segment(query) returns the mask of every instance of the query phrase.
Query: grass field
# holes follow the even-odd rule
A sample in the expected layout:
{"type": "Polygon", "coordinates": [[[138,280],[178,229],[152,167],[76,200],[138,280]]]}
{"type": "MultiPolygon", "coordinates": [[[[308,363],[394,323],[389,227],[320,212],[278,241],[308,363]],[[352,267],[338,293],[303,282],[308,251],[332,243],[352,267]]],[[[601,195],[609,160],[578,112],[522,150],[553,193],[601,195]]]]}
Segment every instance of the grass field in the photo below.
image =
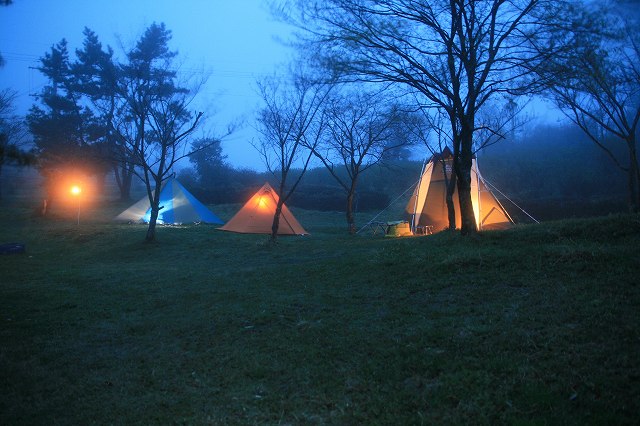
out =
{"type": "MultiPolygon", "coordinates": [[[[266,245],[266,237],[220,232],[209,226],[162,227],[158,231],[159,244],[143,244],[145,226],[109,224],[118,208],[85,214],[92,221],[33,218],[26,209],[0,209],[0,242],[25,242],[26,254],[0,256],[0,424],[79,425],[104,424],[570,424],[637,424],[640,407],[640,216],[634,215],[547,223],[465,238],[447,232],[427,237],[396,239],[370,235],[346,236],[342,214],[293,211],[312,236],[281,238],[276,246],[266,245]]],[[[227,220],[235,206],[213,210],[227,220]]]]}

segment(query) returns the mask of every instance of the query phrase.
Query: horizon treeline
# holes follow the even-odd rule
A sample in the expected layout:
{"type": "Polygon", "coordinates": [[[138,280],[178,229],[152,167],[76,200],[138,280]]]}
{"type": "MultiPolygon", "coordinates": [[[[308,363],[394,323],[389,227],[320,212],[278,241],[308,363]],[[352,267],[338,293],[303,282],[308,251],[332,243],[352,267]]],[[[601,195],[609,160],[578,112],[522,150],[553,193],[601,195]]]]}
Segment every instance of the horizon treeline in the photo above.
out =
{"type": "MultiPolygon", "coordinates": [[[[539,220],[545,220],[602,215],[627,211],[626,175],[611,162],[606,153],[590,142],[581,130],[571,124],[541,124],[524,128],[509,138],[476,153],[481,174],[488,183],[496,188],[491,190],[517,222],[532,221],[517,206],[539,220]]],[[[367,212],[383,210],[393,203],[397,204],[395,211],[400,211],[409,198],[411,190],[417,181],[425,159],[417,159],[405,148],[363,174],[356,196],[355,212],[367,212]]],[[[187,189],[202,202],[209,205],[243,203],[265,182],[273,182],[272,173],[234,167],[225,161],[219,161],[202,177],[193,164],[176,172],[176,176],[187,189]]],[[[314,210],[343,212],[346,208],[344,191],[324,167],[316,166],[307,171],[298,189],[287,204],[293,207],[314,210]]],[[[6,199],[25,197],[25,193],[38,193],[40,182],[32,176],[27,179],[27,173],[18,172],[3,182],[6,199]]],[[[111,177],[107,176],[103,197],[109,202],[117,200],[117,193],[107,184],[111,177]]],[[[132,190],[133,199],[143,196],[142,182],[136,182],[132,190]]],[[[621,150],[614,142],[610,148],[621,150]]],[[[34,206],[42,200],[33,199],[34,206]]]]}
{"type": "MultiPolygon", "coordinates": [[[[476,153],[481,174],[489,183],[497,188],[494,193],[516,220],[531,221],[512,201],[539,220],[598,215],[626,211],[626,175],[610,161],[605,152],[590,142],[581,130],[570,124],[542,124],[521,130],[511,137],[476,153]]],[[[424,160],[410,158],[410,153],[405,148],[400,155],[392,156],[363,174],[357,191],[355,207],[357,212],[386,209],[392,202],[405,204],[419,176],[424,160]]],[[[215,178],[200,177],[194,167],[185,168],[178,173],[178,178],[203,202],[213,204],[244,203],[265,181],[272,181],[271,173],[235,168],[226,164],[220,164],[215,178]]],[[[345,211],[344,191],[323,167],[319,166],[307,171],[298,189],[289,202],[290,206],[312,210],[345,211]]],[[[611,147],[614,151],[621,148],[612,142],[611,147]]]]}

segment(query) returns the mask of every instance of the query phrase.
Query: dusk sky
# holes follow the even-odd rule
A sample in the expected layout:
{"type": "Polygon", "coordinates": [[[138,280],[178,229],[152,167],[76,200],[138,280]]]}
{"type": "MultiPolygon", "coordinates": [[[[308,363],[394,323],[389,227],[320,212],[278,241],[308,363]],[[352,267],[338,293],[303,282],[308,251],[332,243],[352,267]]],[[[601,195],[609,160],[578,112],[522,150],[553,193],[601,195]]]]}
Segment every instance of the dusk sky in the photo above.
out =
{"type": "Polygon", "coordinates": [[[119,59],[131,47],[149,25],[163,22],[173,35],[170,47],[178,52],[177,63],[181,63],[185,75],[209,74],[208,82],[196,99],[195,108],[206,112],[209,116],[203,130],[212,135],[223,133],[230,122],[244,117],[246,125],[223,143],[224,152],[233,166],[263,169],[259,155],[249,143],[256,135],[253,129],[256,105],[261,101],[256,94],[255,81],[262,76],[272,73],[288,60],[290,51],[277,40],[287,38],[288,28],[272,18],[264,0],[111,0],[107,1],[87,0],[15,0],[11,6],[0,8],[0,50],[6,65],[0,69],[0,89],[10,88],[19,92],[18,113],[23,115],[35,101],[31,94],[39,93],[46,81],[37,70],[31,68],[39,65],[38,59],[54,45],[66,37],[71,53],[82,46],[84,28],[89,27],[98,35],[103,45],[110,45],[119,59]]]}

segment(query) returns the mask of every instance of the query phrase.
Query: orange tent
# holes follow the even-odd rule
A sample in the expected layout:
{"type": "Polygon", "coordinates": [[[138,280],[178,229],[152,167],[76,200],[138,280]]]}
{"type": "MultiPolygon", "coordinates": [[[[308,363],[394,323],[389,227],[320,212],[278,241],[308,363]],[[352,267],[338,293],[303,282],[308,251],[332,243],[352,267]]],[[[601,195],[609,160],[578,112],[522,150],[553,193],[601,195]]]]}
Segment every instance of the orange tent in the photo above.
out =
{"type": "MultiPolygon", "coordinates": [[[[268,183],[265,183],[226,224],[218,229],[227,231],[243,233],[270,234],[279,196],[271,187],[268,183]]],[[[286,205],[283,204],[279,224],[278,235],[304,235],[308,234],[295,218],[286,205]]]]}

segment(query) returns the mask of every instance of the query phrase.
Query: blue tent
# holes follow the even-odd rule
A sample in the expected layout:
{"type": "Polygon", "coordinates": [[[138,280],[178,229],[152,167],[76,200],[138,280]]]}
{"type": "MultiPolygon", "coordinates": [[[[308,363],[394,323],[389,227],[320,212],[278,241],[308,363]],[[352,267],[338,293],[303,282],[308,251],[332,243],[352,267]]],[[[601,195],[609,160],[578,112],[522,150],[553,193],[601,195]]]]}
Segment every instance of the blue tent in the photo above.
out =
{"type": "MultiPolygon", "coordinates": [[[[221,224],[225,223],[199,201],[189,192],[174,178],[170,178],[161,189],[159,206],[160,210],[156,223],[163,224],[206,223],[215,224],[221,224]]],[[[148,223],[150,219],[151,209],[147,195],[116,217],[115,221],[138,222],[148,223]]]]}

